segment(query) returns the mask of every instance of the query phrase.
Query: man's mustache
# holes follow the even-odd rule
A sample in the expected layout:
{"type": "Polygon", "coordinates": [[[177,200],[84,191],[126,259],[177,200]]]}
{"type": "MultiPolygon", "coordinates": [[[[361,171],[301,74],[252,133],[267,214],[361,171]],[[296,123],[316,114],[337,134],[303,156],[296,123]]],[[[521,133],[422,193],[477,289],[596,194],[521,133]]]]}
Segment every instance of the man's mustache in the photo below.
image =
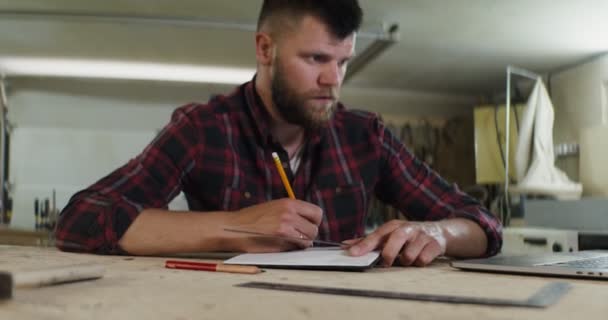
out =
{"type": "Polygon", "coordinates": [[[338,99],[339,95],[340,94],[336,91],[338,90],[333,90],[329,91],[318,91],[310,94],[309,96],[315,98],[321,97],[326,98],[330,98],[336,100],[338,99]]]}

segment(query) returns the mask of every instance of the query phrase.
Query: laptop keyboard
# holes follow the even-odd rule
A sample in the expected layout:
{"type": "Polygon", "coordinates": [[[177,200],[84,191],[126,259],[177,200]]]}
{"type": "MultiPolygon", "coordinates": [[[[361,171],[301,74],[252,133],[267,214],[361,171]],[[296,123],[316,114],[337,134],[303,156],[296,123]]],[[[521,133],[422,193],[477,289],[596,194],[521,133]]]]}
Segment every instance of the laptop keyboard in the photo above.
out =
{"type": "Polygon", "coordinates": [[[600,257],[586,259],[578,260],[563,262],[552,264],[548,264],[548,265],[564,267],[584,268],[587,269],[597,269],[608,268],[608,256],[604,256],[600,257]]]}

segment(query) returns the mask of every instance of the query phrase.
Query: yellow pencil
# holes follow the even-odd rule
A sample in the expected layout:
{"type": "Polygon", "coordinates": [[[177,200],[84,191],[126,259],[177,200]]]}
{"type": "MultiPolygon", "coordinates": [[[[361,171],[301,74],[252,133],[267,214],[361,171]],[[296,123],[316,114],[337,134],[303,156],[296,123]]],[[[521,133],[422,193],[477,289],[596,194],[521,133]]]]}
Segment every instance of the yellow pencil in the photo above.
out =
{"type": "Polygon", "coordinates": [[[281,161],[277,153],[273,151],[272,156],[273,158],[278,171],[284,186],[287,192],[290,199],[295,199],[295,196],[288,180],[285,172],[282,166],[281,161]]]}

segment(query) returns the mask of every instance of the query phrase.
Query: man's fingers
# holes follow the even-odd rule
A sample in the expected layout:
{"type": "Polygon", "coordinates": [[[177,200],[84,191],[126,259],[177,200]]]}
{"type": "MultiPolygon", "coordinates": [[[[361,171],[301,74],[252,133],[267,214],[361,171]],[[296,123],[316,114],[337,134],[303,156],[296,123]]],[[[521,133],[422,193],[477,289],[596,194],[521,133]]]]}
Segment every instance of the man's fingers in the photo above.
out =
{"type": "Polygon", "coordinates": [[[362,237],[358,238],[350,239],[342,241],[342,243],[346,244],[347,245],[353,245],[357,243],[358,243],[364,239],[365,238],[362,237]]]}
{"type": "Polygon", "coordinates": [[[387,239],[388,235],[394,231],[402,225],[402,221],[396,220],[392,220],[392,221],[385,223],[370,234],[365,237],[358,243],[354,245],[349,249],[349,253],[354,256],[359,256],[367,253],[381,246],[387,239]]]}
{"type": "Polygon", "coordinates": [[[354,245],[358,243],[364,239],[365,238],[361,237],[359,238],[350,239],[342,241],[341,240],[342,245],[341,246],[342,249],[347,250],[351,248],[354,245]]]}
{"type": "Polygon", "coordinates": [[[295,249],[299,247],[303,248],[312,246],[312,240],[316,238],[318,233],[318,227],[322,219],[322,211],[318,206],[302,201],[290,199],[280,199],[240,209],[234,219],[231,223],[230,227],[247,231],[258,232],[264,234],[256,237],[246,236],[250,238],[263,238],[264,235],[289,237],[288,238],[278,239],[269,236],[270,243],[265,243],[245,242],[243,251],[256,250],[260,248],[269,248],[270,251],[295,249]],[[269,244],[274,242],[274,245],[269,244]]]}
{"type": "Polygon", "coordinates": [[[432,238],[429,237],[422,233],[418,233],[417,237],[413,239],[404,247],[400,255],[400,263],[404,266],[409,266],[413,264],[418,258],[421,253],[428,243],[432,241],[432,238]]]}
{"type": "Polygon", "coordinates": [[[395,259],[399,254],[404,246],[404,244],[407,248],[409,242],[415,239],[415,234],[411,233],[407,233],[402,229],[400,228],[393,231],[389,236],[383,247],[381,255],[383,260],[383,264],[386,268],[392,266],[395,259]]]}
{"type": "Polygon", "coordinates": [[[423,267],[428,265],[437,257],[442,254],[442,249],[438,242],[434,241],[429,241],[422,250],[413,264],[418,267],[423,267]]]}
{"type": "Polygon", "coordinates": [[[373,250],[378,247],[382,239],[377,234],[371,234],[356,244],[351,246],[348,250],[349,254],[353,256],[360,256],[365,254],[373,250]]]}
{"type": "Polygon", "coordinates": [[[378,248],[382,248],[382,257],[384,266],[391,266],[397,257],[403,266],[407,266],[411,265],[424,266],[429,264],[438,256],[443,254],[442,245],[437,237],[442,235],[434,231],[439,227],[423,225],[419,223],[410,223],[398,220],[394,220],[384,224],[366,237],[359,241],[349,240],[348,244],[353,244],[349,249],[349,254],[356,256],[360,256],[378,248]]]}
{"type": "Polygon", "coordinates": [[[349,248],[349,254],[354,256],[358,256],[363,255],[381,246],[381,245],[386,239],[392,230],[388,228],[383,228],[383,225],[354,245],[349,248]]]}
{"type": "Polygon", "coordinates": [[[308,248],[312,246],[313,244],[310,238],[303,233],[298,230],[294,228],[292,234],[289,235],[290,238],[289,241],[294,243],[298,245],[298,247],[303,248],[308,248]]]}
{"type": "Polygon", "coordinates": [[[308,220],[299,215],[295,215],[294,220],[292,223],[293,228],[296,232],[293,234],[289,234],[289,236],[295,237],[307,240],[312,240],[317,238],[318,232],[318,226],[312,223],[308,220]]]}
{"type": "Polygon", "coordinates": [[[298,200],[291,200],[294,204],[295,212],[317,226],[322,222],[323,212],[321,208],[313,204],[304,201],[298,200]]]}

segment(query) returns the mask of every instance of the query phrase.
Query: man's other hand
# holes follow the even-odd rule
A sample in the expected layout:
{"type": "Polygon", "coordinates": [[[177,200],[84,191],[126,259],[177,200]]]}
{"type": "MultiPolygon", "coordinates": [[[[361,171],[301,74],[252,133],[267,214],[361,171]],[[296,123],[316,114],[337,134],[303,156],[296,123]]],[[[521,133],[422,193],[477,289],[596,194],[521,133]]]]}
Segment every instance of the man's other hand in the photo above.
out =
{"type": "Polygon", "coordinates": [[[446,238],[442,227],[439,222],[411,222],[400,220],[393,220],[384,224],[364,238],[348,240],[347,242],[353,245],[349,249],[349,253],[354,256],[360,256],[377,249],[381,249],[382,263],[385,266],[392,266],[396,259],[404,266],[409,266],[413,265],[421,267],[429,264],[438,256],[445,254],[446,248],[446,238]]]}

